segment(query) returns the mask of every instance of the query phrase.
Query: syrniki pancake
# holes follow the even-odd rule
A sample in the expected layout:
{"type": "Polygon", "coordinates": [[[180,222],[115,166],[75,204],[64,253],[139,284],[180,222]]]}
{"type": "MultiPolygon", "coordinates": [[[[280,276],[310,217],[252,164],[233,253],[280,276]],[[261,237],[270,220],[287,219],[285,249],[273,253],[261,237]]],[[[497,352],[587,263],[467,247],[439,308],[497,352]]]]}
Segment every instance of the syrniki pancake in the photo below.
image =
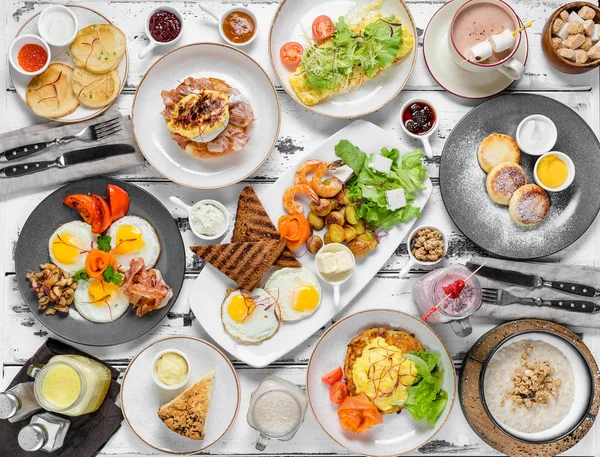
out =
{"type": "Polygon", "coordinates": [[[527,183],[526,175],[521,166],[515,163],[503,162],[491,169],[486,179],[486,186],[489,197],[494,202],[501,205],[508,205],[511,197],[516,190],[527,183]]]}
{"type": "Polygon", "coordinates": [[[497,133],[493,133],[483,140],[480,144],[478,151],[478,160],[481,167],[486,173],[490,173],[491,169],[500,163],[505,162],[518,163],[520,159],[520,150],[515,140],[511,137],[507,135],[497,133]]]}
{"type": "Polygon", "coordinates": [[[108,105],[114,101],[119,93],[121,82],[118,70],[115,69],[105,74],[95,74],[85,70],[84,68],[78,67],[74,69],[73,78],[73,90],[82,105],[95,109],[102,108],[108,105]]]}
{"type": "Polygon", "coordinates": [[[533,226],[541,223],[548,213],[550,208],[550,202],[546,193],[542,188],[535,184],[528,184],[514,191],[509,203],[509,213],[513,221],[519,225],[524,226],[533,226]]]}
{"type": "Polygon", "coordinates": [[[43,73],[32,78],[27,88],[26,97],[26,101],[35,114],[49,118],[59,118],[68,115],[77,109],[79,102],[72,89],[73,68],[65,64],[59,63],[52,63],[43,73]]]}
{"type": "Polygon", "coordinates": [[[119,64],[126,50],[126,37],[122,31],[116,26],[109,24],[93,24],[79,30],[75,40],[71,45],[70,50],[73,55],[74,62],[76,66],[84,68],[89,72],[99,74],[106,73],[116,68],[119,64]]]}

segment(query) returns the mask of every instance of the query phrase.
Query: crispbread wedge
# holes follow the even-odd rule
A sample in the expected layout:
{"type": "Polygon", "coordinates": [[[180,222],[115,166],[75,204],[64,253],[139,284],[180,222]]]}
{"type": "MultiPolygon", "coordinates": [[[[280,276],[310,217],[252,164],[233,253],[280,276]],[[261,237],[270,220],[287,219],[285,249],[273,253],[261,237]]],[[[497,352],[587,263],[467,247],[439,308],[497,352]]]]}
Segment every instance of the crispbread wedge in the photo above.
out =
{"type": "MultiPolygon", "coordinates": [[[[255,241],[269,239],[278,240],[280,236],[276,228],[273,224],[256,193],[250,185],[244,188],[239,197],[235,225],[232,238],[233,242],[255,241]]],[[[292,252],[286,246],[274,265],[285,267],[299,268],[303,265],[296,258],[292,252]]]]}
{"type": "Polygon", "coordinates": [[[87,71],[98,74],[105,73],[117,68],[126,50],[127,42],[126,37],[122,31],[117,27],[111,24],[93,24],[80,29],[70,48],[76,66],[85,68],[87,71]]]}
{"type": "Polygon", "coordinates": [[[198,440],[204,439],[205,435],[204,429],[207,415],[210,404],[212,387],[215,375],[215,371],[211,370],[206,376],[168,403],[162,406],[158,411],[159,418],[174,432],[191,439],[198,440]]]}
{"type": "Polygon", "coordinates": [[[72,89],[73,68],[65,64],[59,63],[52,63],[43,73],[32,78],[27,88],[26,97],[26,101],[34,113],[40,116],[54,119],[68,115],[77,109],[79,102],[72,89]]]}
{"type": "Polygon", "coordinates": [[[256,288],[269,269],[283,250],[285,243],[284,239],[278,240],[267,240],[252,242],[238,242],[226,244],[199,246],[190,246],[192,251],[226,275],[246,290],[252,290],[256,288]]]}
{"type": "Polygon", "coordinates": [[[121,82],[118,70],[115,69],[105,74],[96,74],[89,72],[81,67],[76,67],[73,74],[73,90],[82,105],[94,109],[98,109],[106,106],[113,102],[119,94],[121,82]]]}

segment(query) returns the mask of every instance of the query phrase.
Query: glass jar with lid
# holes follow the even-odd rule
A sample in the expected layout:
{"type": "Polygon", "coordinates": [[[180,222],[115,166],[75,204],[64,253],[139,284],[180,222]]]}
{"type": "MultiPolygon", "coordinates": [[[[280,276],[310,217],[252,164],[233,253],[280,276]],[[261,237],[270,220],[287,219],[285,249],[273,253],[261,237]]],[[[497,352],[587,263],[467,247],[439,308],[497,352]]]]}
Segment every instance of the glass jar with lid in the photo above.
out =
{"type": "Polygon", "coordinates": [[[79,416],[96,411],[102,404],[110,386],[111,378],[111,373],[108,367],[87,357],[79,355],[58,355],[51,358],[43,368],[34,368],[30,370],[31,376],[35,377],[34,390],[35,396],[39,404],[46,410],[70,416],[79,416]]]}

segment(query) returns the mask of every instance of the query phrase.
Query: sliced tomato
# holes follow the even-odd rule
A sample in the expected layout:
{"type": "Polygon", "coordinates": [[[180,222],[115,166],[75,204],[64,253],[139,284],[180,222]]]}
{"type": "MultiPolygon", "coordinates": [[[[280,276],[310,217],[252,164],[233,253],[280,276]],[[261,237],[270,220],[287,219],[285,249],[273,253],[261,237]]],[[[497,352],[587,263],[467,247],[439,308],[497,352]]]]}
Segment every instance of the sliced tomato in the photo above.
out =
{"type": "Polygon", "coordinates": [[[329,394],[331,402],[337,404],[341,404],[346,398],[349,394],[349,390],[347,384],[343,381],[338,381],[331,386],[329,394]]]}
{"type": "Polygon", "coordinates": [[[92,222],[97,216],[97,209],[91,196],[84,194],[73,194],[68,196],[63,199],[63,203],[69,207],[77,210],[84,221],[89,224],[92,224],[92,222]]]}
{"type": "Polygon", "coordinates": [[[105,232],[111,224],[111,213],[110,208],[108,204],[105,199],[97,195],[93,194],[92,197],[95,206],[97,210],[97,216],[92,221],[92,232],[96,234],[100,234],[105,232]]]}
{"type": "Polygon", "coordinates": [[[313,22],[312,27],[312,31],[313,35],[316,39],[320,41],[325,40],[329,38],[333,35],[335,31],[335,27],[333,22],[328,16],[322,15],[316,18],[313,22]]]}
{"type": "Polygon", "coordinates": [[[114,222],[119,219],[125,216],[128,212],[130,204],[130,200],[127,192],[120,187],[112,184],[108,184],[106,188],[106,192],[108,203],[110,208],[111,216],[111,222],[114,222]]]}
{"type": "Polygon", "coordinates": [[[321,378],[324,383],[330,386],[332,386],[337,382],[341,380],[343,375],[342,367],[340,366],[326,374],[321,378]]]}
{"type": "Polygon", "coordinates": [[[294,42],[288,42],[281,47],[280,52],[280,57],[283,63],[294,68],[298,66],[301,61],[302,55],[304,51],[303,47],[300,43],[294,42]]]}

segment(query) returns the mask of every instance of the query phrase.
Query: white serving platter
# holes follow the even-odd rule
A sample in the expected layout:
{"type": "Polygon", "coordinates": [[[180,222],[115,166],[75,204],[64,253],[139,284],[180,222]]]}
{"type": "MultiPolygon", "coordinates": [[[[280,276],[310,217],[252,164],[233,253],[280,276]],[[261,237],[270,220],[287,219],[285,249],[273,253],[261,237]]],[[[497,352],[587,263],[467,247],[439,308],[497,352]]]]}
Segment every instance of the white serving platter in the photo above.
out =
{"type": "MultiPolygon", "coordinates": [[[[275,336],[257,345],[244,344],[234,339],[225,332],[221,320],[221,305],[226,293],[226,289],[238,287],[233,281],[210,265],[206,265],[198,276],[188,297],[188,301],[199,323],[215,342],[234,357],[256,368],[264,367],[281,357],[299,345],[327,323],[353,300],[382,267],[410,231],[416,219],[407,222],[392,228],[387,236],[381,238],[379,246],[362,259],[357,259],[355,274],[342,288],[340,309],[334,307],[332,288],[327,284],[322,284],[322,298],[319,307],[310,317],[294,322],[283,322],[275,336]]],[[[399,149],[403,153],[407,152],[398,139],[375,125],[366,121],[360,120],[352,123],[332,136],[310,153],[299,160],[298,164],[308,159],[331,161],[336,159],[334,148],[340,140],[346,139],[367,153],[379,153],[383,147],[399,149]]],[[[282,204],[282,196],[285,190],[294,183],[295,165],[263,194],[259,196],[268,214],[275,225],[284,211],[282,204]]],[[[425,183],[426,187],[416,198],[415,204],[423,209],[429,198],[432,190],[431,180],[427,179],[425,183]]],[[[298,258],[304,267],[316,274],[313,255],[307,254],[298,258]]],[[[222,242],[227,243],[231,238],[230,232],[222,242]]],[[[270,275],[268,273],[262,281],[263,285],[270,275]]]]}
{"type": "MultiPolygon", "coordinates": [[[[77,19],[78,25],[78,30],[93,24],[113,24],[110,20],[98,12],[84,6],[72,5],[64,5],[71,8],[77,19]]],[[[66,123],[74,123],[84,121],[96,117],[108,109],[115,101],[106,106],[98,109],[89,108],[79,105],[75,111],[63,117],[51,120],[66,123]]],[[[16,92],[25,104],[27,87],[31,81],[32,77],[20,73],[10,66],[10,73],[16,92]]],[[[61,62],[74,68],[73,58],[68,47],[60,47],[50,46],[51,50],[51,62],[61,62]]],[[[40,14],[37,14],[23,25],[16,37],[26,34],[30,34],[39,35],[38,28],[38,21],[40,14]]],[[[128,70],[128,50],[126,49],[125,53],[117,68],[121,82],[121,86],[119,90],[119,95],[125,86],[128,70]]]]}
{"type": "Polygon", "coordinates": [[[360,4],[367,5],[368,1],[344,0],[288,0],[282,2],[272,22],[269,39],[269,54],[275,72],[283,87],[289,95],[301,105],[321,115],[336,118],[354,118],[363,116],[381,108],[395,98],[401,91],[411,76],[417,58],[418,40],[417,31],[410,10],[403,0],[383,0],[381,8],[378,12],[385,16],[393,14],[412,31],[415,43],[410,52],[398,62],[387,68],[371,80],[365,82],[358,88],[350,92],[337,94],[313,106],[305,106],[297,96],[289,81],[290,69],[283,64],[279,56],[280,48],[286,43],[292,41],[300,43],[306,49],[307,45],[306,34],[312,36],[311,31],[312,23],[316,17],[327,14],[335,24],[340,16],[345,16],[360,4]]]}

